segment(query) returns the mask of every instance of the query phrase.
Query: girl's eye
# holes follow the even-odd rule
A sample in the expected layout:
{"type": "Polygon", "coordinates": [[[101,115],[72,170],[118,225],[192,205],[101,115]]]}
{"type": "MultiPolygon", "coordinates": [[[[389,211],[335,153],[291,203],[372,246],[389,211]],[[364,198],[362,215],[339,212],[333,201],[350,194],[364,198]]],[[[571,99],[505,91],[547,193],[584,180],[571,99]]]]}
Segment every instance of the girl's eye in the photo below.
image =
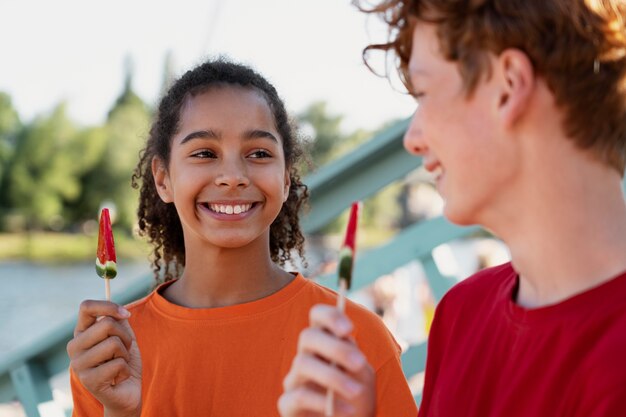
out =
{"type": "Polygon", "coordinates": [[[212,151],[208,150],[199,150],[201,151],[197,151],[190,155],[192,156],[192,157],[204,159],[209,158],[214,158],[217,156],[212,151]]]}
{"type": "Polygon", "coordinates": [[[249,155],[252,158],[271,158],[272,156],[268,151],[261,149],[260,149],[253,152],[249,155]]]}

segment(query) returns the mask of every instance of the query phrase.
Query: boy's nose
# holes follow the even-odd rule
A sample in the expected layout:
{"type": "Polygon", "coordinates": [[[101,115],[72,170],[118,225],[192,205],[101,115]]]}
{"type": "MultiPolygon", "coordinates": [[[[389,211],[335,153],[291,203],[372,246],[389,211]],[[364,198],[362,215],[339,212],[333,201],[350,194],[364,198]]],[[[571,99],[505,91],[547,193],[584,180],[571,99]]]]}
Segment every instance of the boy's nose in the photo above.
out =
{"type": "Polygon", "coordinates": [[[403,139],[403,144],[406,150],[410,153],[416,155],[422,155],[427,151],[427,146],[424,140],[422,132],[421,125],[419,121],[419,116],[417,111],[413,116],[406,132],[403,139]]]}

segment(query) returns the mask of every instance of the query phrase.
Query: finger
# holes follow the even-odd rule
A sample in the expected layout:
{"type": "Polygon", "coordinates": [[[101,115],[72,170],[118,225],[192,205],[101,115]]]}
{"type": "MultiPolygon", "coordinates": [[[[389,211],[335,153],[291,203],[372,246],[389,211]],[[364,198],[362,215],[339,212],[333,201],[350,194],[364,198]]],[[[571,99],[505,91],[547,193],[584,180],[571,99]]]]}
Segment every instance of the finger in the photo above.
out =
{"type": "Polygon", "coordinates": [[[80,304],[77,324],[75,328],[74,335],[84,331],[97,321],[98,317],[105,316],[113,317],[119,319],[126,319],[131,316],[129,311],[114,303],[106,301],[90,300],[85,300],[80,304]]]}
{"type": "Polygon", "coordinates": [[[364,365],[356,371],[352,372],[351,376],[361,383],[367,387],[371,387],[375,386],[376,375],[374,370],[372,366],[366,361],[364,365]]]}
{"type": "Polygon", "coordinates": [[[119,321],[108,316],[102,316],[102,318],[83,331],[77,334],[67,345],[67,350],[70,358],[78,354],[83,351],[90,349],[107,338],[113,336],[117,337],[123,342],[127,349],[129,349],[134,338],[134,334],[125,320],[119,321]]]}
{"type": "Polygon", "coordinates": [[[326,329],[340,338],[344,338],[348,337],[353,329],[353,325],[352,323],[345,314],[335,307],[327,304],[317,304],[310,311],[309,317],[310,325],[313,327],[317,327],[326,329]]]}
{"type": "Polygon", "coordinates": [[[71,365],[74,370],[78,372],[82,370],[96,367],[102,364],[120,357],[129,363],[130,355],[123,343],[118,337],[114,336],[106,339],[95,346],[79,355],[72,360],[71,365]]]}
{"type": "Polygon", "coordinates": [[[359,395],[364,389],[361,383],[345,372],[342,371],[335,366],[309,354],[298,354],[294,359],[291,370],[287,375],[284,381],[284,386],[286,391],[296,389],[307,384],[313,383],[319,386],[324,390],[330,389],[347,399],[352,399],[359,395]]]}
{"type": "MultiPolygon", "coordinates": [[[[310,389],[304,386],[302,386],[284,393],[278,400],[278,408],[282,417],[293,417],[305,415],[309,415],[324,416],[326,404],[326,391],[319,391],[310,389]]],[[[335,399],[334,409],[335,415],[344,416],[353,415],[355,410],[353,406],[339,399],[335,399]]]]}
{"type": "Polygon", "coordinates": [[[115,359],[104,363],[94,368],[84,370],[78,374],[80,381],[92,392],[101,392],[108,389],[112,386],[120,383],[129,378],[131,374],[128,363],[123,358],[117,358],[115,359]]]}
{"type": "Polygon", "coordinates": [[[136,337],[134,332],[128,321],[129,320],[124,319],[126,320],[121,320],[117,322],[126,330],[127,334],[130,335],[131,339],[136,341],[136,337]]]}
{"type": "Polygon", "coordinates": [[[280,413],[282,417],[293,417],[301,415],[305,412],[312,413],[323,413],[325,406],[325,395],[308,389],[305,387],[299,387],[286,392],[279,398],[278,407],[280,413]]]}
{"type": "Polygon", "coordinates": [[[298,343],[298,351],[315,355],[320,356],[330,362],[335,363],[343,368],[355,373],[359,372],[365,365],[367,361],[365,357],[355,344],[349,341],[343,340],[318,328],[308,328],[301,332],[298,343]]]}

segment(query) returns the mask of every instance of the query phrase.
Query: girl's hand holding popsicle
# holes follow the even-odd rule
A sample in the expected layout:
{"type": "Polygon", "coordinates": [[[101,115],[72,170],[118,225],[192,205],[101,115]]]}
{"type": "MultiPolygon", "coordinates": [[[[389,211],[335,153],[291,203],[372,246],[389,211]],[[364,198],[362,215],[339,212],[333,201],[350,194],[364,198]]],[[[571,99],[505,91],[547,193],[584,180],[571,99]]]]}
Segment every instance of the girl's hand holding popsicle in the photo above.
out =
{"type": "Polygon", "coordinates": [[[129,313],[117,304],[105,301],[87,300],[81,303],[76,327],[74,331],[74,337],[67,346],[71,370],[85,387],[104,407],[106,417],[139,416],[141,408],[141,359],[135,336],[128,322],[129,313]]]}
{"type": "Polygon", "coordinates": [[[134,333],[128,322],[130,313],[122,307],[109,301],[110,295],[108,280],[116,276],[115,261],[115,254],[108,210],[104,209],[102,213],[96,266],[97,274],[106,280],[106,301],[87,300],[81,303],[73,338],[67,346],[71,369],[77,378],[104,407],[104,417],[122,417],[139,416],[141,409],[141,361],[140,354],[134,333]]]}

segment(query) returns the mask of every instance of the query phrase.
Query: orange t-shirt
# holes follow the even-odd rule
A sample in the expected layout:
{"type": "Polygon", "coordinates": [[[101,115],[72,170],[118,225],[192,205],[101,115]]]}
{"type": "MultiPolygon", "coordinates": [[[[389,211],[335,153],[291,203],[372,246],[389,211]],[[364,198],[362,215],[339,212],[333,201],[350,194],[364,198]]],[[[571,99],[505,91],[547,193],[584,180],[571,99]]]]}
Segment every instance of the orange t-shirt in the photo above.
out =
{"type": "MultiPolygon", "coordinates": [[[[336,293],[299,275],[292,282],[276,293],[257,301],[219,308],[201,309],[190,309],[170,303],[160,294],[160,290],[170,283],[165,283],[146,297],[131,304],[128,308],[133,314],[129,320],[136,336],[142,359],[142,416],[178,416],[185,417],[208,416],[230,417],[245,416],[278,416],[277,401],[283,391],[282,381],[289,370],[296,352],[299,333],[308,325],[308,314],[312,306],[319,303],[336,304],[336,293]]],[[[401,368],[399,346],[377,315],[348,300],[345,310],[355,325],[354,338],[376,372],[377,417],[416,417],[417,409],[401,368]]],[[[103,407],[72,374],[71,378],[74,407],[73,416],[103,416],[103,407]]]]}

